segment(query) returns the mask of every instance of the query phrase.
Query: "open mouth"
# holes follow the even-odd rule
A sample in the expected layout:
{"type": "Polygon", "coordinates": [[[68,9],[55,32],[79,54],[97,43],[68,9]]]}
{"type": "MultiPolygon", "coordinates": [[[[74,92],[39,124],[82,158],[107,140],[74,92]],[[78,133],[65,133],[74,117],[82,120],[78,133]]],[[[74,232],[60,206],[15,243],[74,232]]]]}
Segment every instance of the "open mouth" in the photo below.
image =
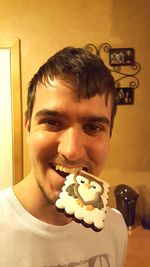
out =
{"type": "Polygon", "coordinates": [[[51,163],[52,170],[53,168],[61,177],[66,178],[66,176],[67,176],[72,173],[77,173],[82,170],[87,171],[88,171],[86,167],[80,168],[71,168],[65,167],[61,165],[57,164],[56,165],[51,163]]]}

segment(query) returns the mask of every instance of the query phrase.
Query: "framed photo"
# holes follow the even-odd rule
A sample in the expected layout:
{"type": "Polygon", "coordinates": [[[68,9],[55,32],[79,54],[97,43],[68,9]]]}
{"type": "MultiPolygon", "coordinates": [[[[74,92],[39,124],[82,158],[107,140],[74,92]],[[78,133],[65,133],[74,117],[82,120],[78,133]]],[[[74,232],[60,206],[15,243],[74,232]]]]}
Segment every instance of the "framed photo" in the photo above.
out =
{"type": "Polygon", "coordinates": [[[135,59],[135,55],[134,50],[133,48],[111,48],[109,51],[109,64],[113,66],[124,65],[130,65],[134,64],[135,59]]]}
{"type": "Polygon", "coordinates": [[[117,95],[116,102],[117,100],[117,105],[130,105],[134,103],[134,89],[132,88],[117,88],[117,95]]]}

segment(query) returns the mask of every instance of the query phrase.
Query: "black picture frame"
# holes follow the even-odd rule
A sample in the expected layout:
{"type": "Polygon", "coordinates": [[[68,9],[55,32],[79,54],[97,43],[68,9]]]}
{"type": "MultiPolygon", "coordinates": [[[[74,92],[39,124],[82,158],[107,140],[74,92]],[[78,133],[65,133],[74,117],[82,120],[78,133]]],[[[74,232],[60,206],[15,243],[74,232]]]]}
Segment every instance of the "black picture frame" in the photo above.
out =
{"type": "Polygon", "coordinates": [[[131,65],[135,63],[135,53],[133,48],[111,48],[109,51],[109,64],[112,66],[117,66],[121,65],[122,67],[122,65],[126,66],[127,65],[131,65]]]}
{"type": "Polygon", "coordinates": [[[134,89],[132,88],[117,88],[117,92],[116,101],[117,105],[130,105],[134,104],[134,89]]]}

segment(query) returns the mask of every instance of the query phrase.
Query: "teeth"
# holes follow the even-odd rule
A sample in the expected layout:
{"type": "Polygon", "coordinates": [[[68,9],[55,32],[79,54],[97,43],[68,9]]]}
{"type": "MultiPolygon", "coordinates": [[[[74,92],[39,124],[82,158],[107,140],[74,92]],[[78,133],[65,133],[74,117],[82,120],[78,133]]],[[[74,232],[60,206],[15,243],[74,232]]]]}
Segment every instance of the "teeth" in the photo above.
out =
{"type": "Polygon", "coordinates": [[[76,173],[82,169],[83,168],[72,168],[64,167],[58,164],[55,166],[56,170],[58,170],[62,171],[66,173],[76,173]]]}

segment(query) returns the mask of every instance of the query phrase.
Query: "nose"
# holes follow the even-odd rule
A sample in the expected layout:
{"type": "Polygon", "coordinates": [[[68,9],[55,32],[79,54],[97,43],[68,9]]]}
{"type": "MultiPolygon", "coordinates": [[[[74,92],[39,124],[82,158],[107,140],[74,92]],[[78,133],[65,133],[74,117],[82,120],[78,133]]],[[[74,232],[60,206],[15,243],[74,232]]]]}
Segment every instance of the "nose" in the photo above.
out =
{"type": "Polygon", "coordinates": [[[86,153],[85,144],[85,139],[83,135],[84,135],[82,131],[78,129],[72,128],[67,128],[62,134],[59,141],[58,149],[58,153],[62,155],[67,159],[71,161],[75,161],[81,163],[83,162],[83,159],[85,159],[85,151],[86,153]]]}

